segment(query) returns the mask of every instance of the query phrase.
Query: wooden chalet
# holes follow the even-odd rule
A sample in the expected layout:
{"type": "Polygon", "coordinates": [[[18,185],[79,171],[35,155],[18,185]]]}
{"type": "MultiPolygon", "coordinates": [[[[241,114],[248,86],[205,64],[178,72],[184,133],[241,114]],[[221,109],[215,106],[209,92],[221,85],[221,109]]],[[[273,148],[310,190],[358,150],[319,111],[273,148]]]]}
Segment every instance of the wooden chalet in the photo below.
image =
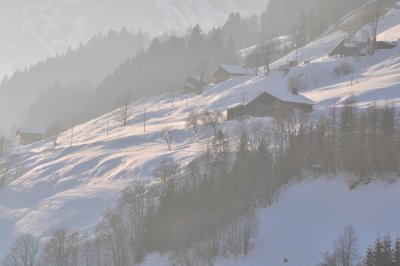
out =
{"type": "Polygon", "coordinates": [[[330,52],[329,56],[335,56],[339,55],[341,57],[345,57],[356,56],[365,55],[366,53],[366,49],[367,45],[365,42],[353,41],[347,41],[343,40],[330,52]]]}
{"type": "Polygon", "coordinates": [[[227,65],[221,65],[221,66],[217,68],[213,75],[214,80],[215,84],[220,82],[225,81],[233,77],[244,76],[251,75],[255,72],[253,68],[246,68],[241,66],[227,65]]]}
{"type": "Polygon", "coordinates": [[[17,130],[16,135],[16,141],[17,145],[26,145],[34,143],[43,140],[45,136],[45,130],[41,128],[21,128],[17,130]]]}
{"type": "MultiPolygon", "coordinates": [[[[358,56],[362,56],[368,54],[368,43],[366,42],[354,41],[347,41],[343,40],[329,55],[330,56],[334,56],[338,55],[342,57],[358,56]]],[[[396,47],[397,45],[396,43],[390,42],[381,41],[377,41],[375,45],[376,50],[388,49],[392,49],[396,47]]]]}
{"type": "Polygon", "coordinates": [[[189,75],[186,80],[186,84],[183,86],[184,92],[191,93],[191,92],[195,92],[199,94],[201,94],[204,88],[207,84],[207,80],[206,82],[204,79],[205,78],[199,75],[189,75]]]}
{"type": "Polygon", "coordinates": [[[397,45],[396,42],[391,42],[381,41],[377,41],[376,44],[376,48],[377,50],[388,49],[393,49],[398,46],[397,45]]]}
{"type": "Polygon", "coordinates": [[[294,110],[298,110],[306,112],[312,111],[313,109],[314,102],[304,96],[292,93],[285,89],[282,89],[280,92],[276,90],[269,90],[267,89],[259,94],[259,95],[247,103],[245,104],[237,104],[228,109],[227,114],[227,120],[239,120],[243,118],[248,116],[257,117],[276,117],[282,115],[288,114],[294,110]]]}

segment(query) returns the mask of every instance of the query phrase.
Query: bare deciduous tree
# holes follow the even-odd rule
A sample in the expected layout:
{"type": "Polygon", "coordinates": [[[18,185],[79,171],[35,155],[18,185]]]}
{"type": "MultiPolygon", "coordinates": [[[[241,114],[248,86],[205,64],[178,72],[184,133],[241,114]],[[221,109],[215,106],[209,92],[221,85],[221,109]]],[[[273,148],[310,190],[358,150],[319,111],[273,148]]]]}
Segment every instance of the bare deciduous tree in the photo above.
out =
{"type": "Polygon", "coordinates": [[[252,211],[233,220],[230,225],[225,228],[224,235],[224,253],[227,255],[232,255],[236,257],[248,255],[251,248],[251,239],[256,235],[257,231],[257,222],[256,217],[253,211],[252,211]]]}
{"type": "Polygon", "coordinates": [[[369,24],[370,30],[370,35],[369,33],[371,40],[370,49],[370,53],[372,54],[376,52],[377,35],[378,31],[379,20],[380,18],[383,14],[384,10],[383,6],[382,1],[378,0],[374,1],[373,0],[370,4],[366,14],[365,15],[365,22],[369,24]]]}
{"type": "Polygon", "coordinates": [[[1,136],[0,139],[0,158],[2,158],[4,156],[7,143],[7,141],[5,137],[3,136],[1,136]]]}
{"type": "Polygon", "coordinates": [[[46,242],[42,257],[43,259],[43,264],[47,266],[78,266],[78,253],[80,237],[78,233],[69,233],[64,230],[57,230],[50,239],[46,242]]]}
{"type": "Polygon", "coordinates": [[[47,131],[47,135],[53,143],[55,148],[58,144],[58,141],[59,135],[62,130],[62,127],[60,122],[58,120],[51,125],[47,131]]]}
{"type": "Polygon", "coordinates": [[[121,123],[121,124],[123,127],[127,126],[128,121],[130,116],[130,104],[127,102],[122,103],[124,104],[120,108],[117,113],[116,120],[121,123]]]}
{"type": "Polygon", "coordinates": [[[217,129],[219,124],[222,122],[223,118],[221,111],[216,110],[218,111],[211,112],[207,110],[205,110],[201,115],[202,124],[206,127],[211,127],[213,130],[215,135],[216,133],[217,135],[217,129]]]}
{"type": "Polygon", "coordinates": [[[172,128],[168,127],[164,129],[161,134],[161,137],[163,140],[167,145],[170,152],[172,149],[172,145],[173,139],[171,129],[172,128]]]}
{"type": "Polygon", "coordinates": [[[26,234],[19,237],[14,244],[11,249],[7,256],[2,260],[2,266],[35,266],[39,265],[39,247],[40,245],[38,239],[30,235],[26,234]]]}
{"type": "Polygon", "coordinates": [[[346,225],[343,231],[341,236],[339,238],[336,243],[336,253],[338,257],[339,262],[341,266],[351,266],[353,265],[353,261],[355,258],[357,254],[357,237],[354,228],[350,225],[346,225]]]}
{"type": "Polygon", "coordinates": [[[163,181],[164,185],[165,184],[172,178],[174,178],[179,174],[180,170],[180,166],[171,158],[164,158],[156,168],[154,169],[152,173],[154,177],[159,178],[163,181]]]}
{"type": "Polygon", "coordinates": [[[198,132],[198,131],[200,116],[196,111],[191,111],[186,119],[186,125],[188,128],[192,128],[195,134],[199,133],[198,132]]]}
{"type": "Polygon", "coordinates": [[[109,251],[112,263],[111,265],[116,266],[127,266],[129,265],[127,240],[128,236],[126,235],[125,230],[123,215],[123,209],[121,205],[117,205],[115,208],[107,210],[104,216],[97,228],[97,235],[103,246],[109,251]]]}

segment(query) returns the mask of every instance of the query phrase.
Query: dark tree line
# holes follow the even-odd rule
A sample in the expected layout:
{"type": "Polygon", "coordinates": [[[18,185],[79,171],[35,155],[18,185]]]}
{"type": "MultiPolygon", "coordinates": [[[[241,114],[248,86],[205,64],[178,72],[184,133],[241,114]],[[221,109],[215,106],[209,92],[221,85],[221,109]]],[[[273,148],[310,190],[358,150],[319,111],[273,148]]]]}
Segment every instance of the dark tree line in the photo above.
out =
{"type": "MultiPolygon", "coordinates": [[[[173,254],[173,262],[179,265],[214,265],[217,256],[233,257],[244,256],[250,252],[253,238],[257,231],[257,222],[253,209],[258,206],[267,206],[273,202],[280,188],[294,178],[303,176],[313,170],[320,174],[334,174],[344,170],[358,175],[360,183],[398,171],[400,144],[398,138],[400,132],[396,110],[393,105],[378,106],[374,104],[363,110],[356,109],[356,98],[350,97],[340,106],[331,108],[328,114],[322,116],[317,120],[310,120],[302,113],[294,113],[288,116],[277,118],[270,123],[246,121],[230,135],[218,127],[218,113],[205,112],[188,114],[188,126],[192,127],[201,120],[201,125],[214,130],[214,135],[207,140],[205,149],[199,156],[187,165],[181,165],[166,156],[152,172],[159,185],[149,186],[134,184],[125,190],[116,206],[107,210],[97,228],[95,236],[91,238],[62,230],[56,232],[46,244],[41,256],[44,265],[94,265],[126,266],[141,262],[147,253],[154,252],[173,254]],[[66,252],[61,258],[58,250],[62,248],[66,252]]],[[[350,265],[354,257],[354,246],[357,240],[352,227],[346,227],[336,244],[334,254],[327,254],[326,261],[338,261],[342,264],[323,264],[328,265],[350,265]]]]}
{"type": "Polygon", "coordinates": [[[161,93],[180,89],[188,75],[195,74],[207,77],[221,64],[239,64],[236,51],[262,42],[260,53],[254,54],[247,63],[250,65],[265,65],[268,73],[269,63],[283,53],[294,49],[293,43],[299,47],[321,34],[334,22],[347,13],[363,4],[365,0],[339,1],[341,2],[307,0],[297,1],[288,0],[282,1],[270,1],[264,12],[259,16],[242,17],[238,12],[230,14],[224,25],[204,33],[200,26],[191,27],[184,36],[176,36],[165,34],[153,40],[149,48],[136,53],[138,49],[146,45],[146,37],[141,33],[132,34],[124,30],[118,33],[112,32],[95,38],[86,45],[69,51],[64,55],[49,59],[25,70],[16,72],[12,77],[4,79],[0,87],[0,93],[8,93],[0,98],[7,100],[1,106],[7,110],[8,117],[3,117],[13,125],[22,115],[24,124],[37,127],[48,127],[57,121],[69,125],[72,119],[77,124],[120,107],[119,99],[128,91],[132,92],[132,100],[161,93]],[[293,42],[290,47],[271,46],[268,40],[281,35],[291,35],[293,42]],[[54,105],[61,102],[66,106],[74,106],[74,101],[84,102],[86,106],[79,108],[64,108],[58,118],[48,113],[58,113],[54,105]],[[8,102],[18,102],[18,106],[10,106],[8,102]],[[62,92],[54,88],[58,86],[64,88],[62,92]],[[21,90],[26,97],[20,98],[21,90]],[[43,92],[38,99],[39,91],[43,92]],[[53,110],[46,113],[42,110],[53,110]],[[81,80],[86,80],[86,86],[81,80]]]}
{"type": "Polygon", "coordinates": [[[141,32],[133,33],[124,29],[120,31],[110,31],[104,34],[99,34],[75,49],[70,49],[66,52],[15,72],[9,77],[5,77],[0,83],[0,103],[1,109],[0,118],[6,130],[12,125],[22,123],[27,126],[40,127],[45,127],[54,122],[49,113],[58,112],[58,105],[54,106],[54,102],[61,103],[70,109],[65,108],[58,119],[64,123],[76,117],[75,113],[79,110],[81,118],[79,122],[99,114],[99,108],[92,104],[93,99],[91,95],[98,84],[128,57],[133,56],[140,50],[148,45],[148,37],[141,32]],[[74,102],[79,100],[79,96],[74,96],[77,94],[83,97],[87,106],[74,111],[74,102]],[[57,86],[63,88],[63,92],[55,90],[57,86]]]}
{"type": "MultiPolygon", "coordinates": [[[[300,117],[297,122],[298,126],[288,131],[288,135],[284,137],[283,143],[288,146],[285,153],[281,154],[280,163],[284,166],[282,176],[289,176],[300,173],[304,168],[315,169],[328,173],[335,174],[339,171],[348,171],[359,177],[359,182],[365,182],[374,177],[378,178],[388,173],[399,173],[400,145],[399,135],[400,129],[397,120],[398,116],[396,108],[391,104],[380,106],[374,103],[362,110],[356,107],[356,98],[352,96],[345,101],[341,107],[332,107],[327,115],[322,115],[317,122],[307,121],[300,117]]],[[[281,122],[280,127],[285,127],[286,122],[281,122]]]]}
{"type": "Polygon", "coordinates": [[[354,229],[351,225],[347,225],[335,243],[334,250],[332,253],[325,253],[324,255],[323,262],[319,263],[318,266],[392,266],[400,266],[400,240],[398,237],[396,241],[392,241],[390,234],[383,237],[378,236],[372,246],[369,247],[366,252],[364,257],[360,257],[358,251],[358,239],[354,229]]]}
{"type": "Polygon", "coordinates": [[[340,0],[336,1],[324,0],[303,0],[299,1],[291,0],[270,0],[266,9],[261,16],[261,31],[263,35],[267,39],[282,35],[291,35],[295,41],[299,48],[323,33],[332,25],[348,13],[368,2],[368,0],[340,0]]]}
{"type": "Polygon", "coordinates": [[[373,245],[369,247],[366,253],[365,257],[363,261],[363,266],[400,266],[400,241],[399,237],[395,242],[391,239],[390,235],[386,235],[383,237],[377,237],[373,245]]]}

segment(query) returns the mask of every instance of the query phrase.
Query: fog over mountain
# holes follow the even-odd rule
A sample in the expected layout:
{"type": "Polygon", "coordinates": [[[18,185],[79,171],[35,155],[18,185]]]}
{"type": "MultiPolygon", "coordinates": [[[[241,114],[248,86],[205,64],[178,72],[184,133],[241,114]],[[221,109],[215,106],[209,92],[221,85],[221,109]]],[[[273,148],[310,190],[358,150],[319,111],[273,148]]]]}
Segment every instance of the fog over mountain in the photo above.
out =
{"type": "Polygon", "coordinates": [[[265,7],[267,0],[198,0],[194,1],[184,0],[118,0],[114,1],[102,0],[2,0],[0,4],[0,8],[3,12],[0,15],[0,77],[11,73],[18,68],[22,68],[48,57],[66,51],[69,46],[76,47],[101,31],[107,31],[111,29],[120,29],[125,26],[135,31],[140,29],[144,32],[154,35],[167,31],[173,31],[184,32],[188,26],[198,23],[207,29],[223,23],[229,13],[233,11],[239,11],[244,14],[250,14],[261,10],[265,7]]]}

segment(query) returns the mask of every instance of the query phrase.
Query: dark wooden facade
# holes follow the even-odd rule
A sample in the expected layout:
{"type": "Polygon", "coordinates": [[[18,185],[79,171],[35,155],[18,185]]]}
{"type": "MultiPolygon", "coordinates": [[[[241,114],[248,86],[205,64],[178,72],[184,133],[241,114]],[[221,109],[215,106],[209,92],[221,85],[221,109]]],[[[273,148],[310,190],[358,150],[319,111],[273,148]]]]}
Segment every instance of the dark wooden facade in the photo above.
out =
{"type": "MultiPolygon", "coordinates": [[[[224,67],[221,66],[213,73],[214,83],[218,83],[224,81],[225,81],[233,77],[244,76],[248,75],[245,70],[241,71],[236,71],[238,72],[226,70],[224,67]]],[[[249,68],[249,74],[251,70],[249,68]]]]}
{"type": "Polygon", "coordinates": [[[394,49],[397,45],[394,43],[387,42],[383,41],[377,41],[376,44],[376,49],[380,50],[383,49],[394,49]]]}
{"type": "Polygon", "coordinates": [[[26,145],[30,144],[43,140],[45,136],[45,131],[42,129],[31,129],[33,130],[25,129],[18,129],[16,135],[16,141],[17,145],[26,145]]]}
{"type": "Polygon", "coordinates": [[[294,110],[300,110],[305,112],[309,112],[313,110],[313,105],[306,103],[289,102],[281,100],[266,92],[263,92],[256,98],[245,105],[238,105],[228,109],[227,114],[227,120],[237,120],[243,118],[247,116],[260,117],[275,117],[287,114],[294,110]]]}
{"type": "Polygon", "coordinates": [[[204,88],[207,84],[207,80],[206,82],[203,77],[199,76],[195,76],[191,75],[192,76],[188,76],[186,80],[186,84],[183,86],[184,92],[191,93],[191,92],[195,92],[199,94],[201,94],[204,88]]]}
{"type": "Polygon", "coordinates": [[[339,44],[329,55],[330,56],[334,56],[338,55],[342,57],[356,56],[361,55],[362,51],[361,51],[363,46],[361,42],[347,42],[343,40],[339,44]]]}

